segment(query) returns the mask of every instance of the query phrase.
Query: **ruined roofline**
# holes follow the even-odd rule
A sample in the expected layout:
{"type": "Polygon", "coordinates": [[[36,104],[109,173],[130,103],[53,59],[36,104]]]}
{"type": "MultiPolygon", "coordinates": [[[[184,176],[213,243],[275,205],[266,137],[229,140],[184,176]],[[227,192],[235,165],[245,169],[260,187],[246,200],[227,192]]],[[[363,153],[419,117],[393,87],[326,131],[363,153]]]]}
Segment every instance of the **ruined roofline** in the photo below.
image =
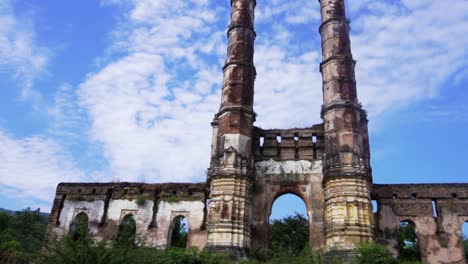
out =
{"type": "Polygon", "coordinates": [[[75,183],[62,182],[58,184],[56,191],[57,194],[105,194],[109,189],[116,190],[127,190],[128,194],[134,193],[139,194],[159,192],[178,192],[182,191],[195,192],[206,192],[206,182],[190,183],[175,183],[171,182],[167,183],[151,183],[129,182],[86,183],[75,182],[75,183]]]}
{"type": "Polygon", "coordinates": [[[452,199],[456,198],[461,199],[468,199],[468,183],[424,183],[420,184],[374,184],[371,192],[373,199],[416,199],[414,198],[423,199],[452,199]]]}
{"type": "Polygon", "coordinates": [[[254,126],[253,141],[253,148],[255,159],[256,161],[269,160],[283,161],[290,160],[308,160],[312,161],[317,160],[322,160],[324,151],[324,135],[323,124],[318,124],[305,128],[279,129],[272,129],[264,130],[254,126]]]}
{"type": "Polygon", "coordinates": [[[276,129],[278,128],[270,129],[263,129],[260,127],[254,126],[254,133],[257,134],[263,135],[264,134],[269,134],[267,135],[273,134],[284,135],[303,134],[308,132],[312,133],[316,133],[322,135],[324,130],[323,126],[323,122],[319,124],[315,124],[310,127],[300,128],[295,127],[297,128],[276,129]]]}

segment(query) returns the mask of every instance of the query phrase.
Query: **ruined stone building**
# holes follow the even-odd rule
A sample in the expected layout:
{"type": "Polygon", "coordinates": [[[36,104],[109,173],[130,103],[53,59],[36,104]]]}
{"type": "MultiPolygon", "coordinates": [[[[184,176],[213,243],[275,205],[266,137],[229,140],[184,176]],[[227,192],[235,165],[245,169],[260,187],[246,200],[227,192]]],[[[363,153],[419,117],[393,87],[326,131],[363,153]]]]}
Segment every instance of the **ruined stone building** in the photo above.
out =
{"type": "Polygon", "coordinates": [[[228,252],[247,257],[251,252],[263,252],[268,248],[269,218],[273,202],[280,196],[287,193],[295,194],[305,202],[310,223],[311,248],[326,255],[331,249],[346,258],[359,242],[374,241],[386,244],[394,256],[398,255],[397,234],[400,221],[413,221],[416,226],[423,263],[465,263],[461,236],[463,223],[468,221],[468,184],[373,184],[370,162],[370,153],[366,114],[358,100],[355,76],[355,64],[350,47],[349,26],[346,18],[344,0],[320,0],[322,23],[319,30],[321,36],[322,60],[320,66],[323,82],[323,104],[320,110],[323,123],[304,128],[266,130],[254,125],[256,115],[253,108],[255,71],[253,60],[255,34],[254,19],[255,0],[231,0],[231,22],[227,31],[228,39],[227,57],[223,70],[222,100],[220,108],[213,121],[211,160],[206,183],[62,183],[58,185],[48,228],[50,240],[68,234],[77,216],[86,214],[90,235],[96,239],[111,239],[116,237],[119,227],[128,216],[136,218],[136,234],[145,237],[145,244],[164,249],[168,244],[175,217],[185,216],[189,224],[188,245],[217,252],[228,252]],[[372,199],[378,204],[377,212],[373,214],[372,199]]]}

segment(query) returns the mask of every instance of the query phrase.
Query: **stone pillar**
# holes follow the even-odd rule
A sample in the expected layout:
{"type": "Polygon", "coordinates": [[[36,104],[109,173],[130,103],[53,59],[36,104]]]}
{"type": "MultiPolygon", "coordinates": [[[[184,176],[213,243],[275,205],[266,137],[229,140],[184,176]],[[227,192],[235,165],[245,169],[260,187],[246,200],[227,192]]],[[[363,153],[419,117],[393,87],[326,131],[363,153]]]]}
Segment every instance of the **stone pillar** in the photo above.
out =
{"type": "Polygon", "coordinates": [[[252,146],[253,123],[256,117],[253,111],[253,104],[254,82],[256,73],[253,63],[254,41],[256,36],[253,25],[254,19],[255,0],[231,0],[232,11],[231,16],[231,23],[228,30],[228,40],[227,59],[223,68],[224,75],[221,106],[219,111],[216,115],[213,123],[214,133],[212,157],[210,167],[208,171],[208,181],[210,185],[210,204],[208,210],[208,233],[207,248],[212,251],[233,253],[239,256],[246,256],[250,248],[251,240],[250,235],[251,195],[253,171],[252,146]]]}
{"type": "Polygon", "coordinates": [[[357,243],[371,241],[373,240],[373,217],[370,194],[372,181],[368,147],[367,130],[367,120],[365,112],[357,100],[355,74],[354,70],[355,64],[351,53],[349,33],[349,26],[346,18],[344,0],[321,0],[322,23],[320,27],[322,50],[322,62],[320,66],[323,82],[323,96],[322,117],[324,121],[325,141],[324,168],[323,166],[324,179],[323,183],[325,191],[326,251],[340,258],[345,264],[351,257],[351,253],[357,243]]]}

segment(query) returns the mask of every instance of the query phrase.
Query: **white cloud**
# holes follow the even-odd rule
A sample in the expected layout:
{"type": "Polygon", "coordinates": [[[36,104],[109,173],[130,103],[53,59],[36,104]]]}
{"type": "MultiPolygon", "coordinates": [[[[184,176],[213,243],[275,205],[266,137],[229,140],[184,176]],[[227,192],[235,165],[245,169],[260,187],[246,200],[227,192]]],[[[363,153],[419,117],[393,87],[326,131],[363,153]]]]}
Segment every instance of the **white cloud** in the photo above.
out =
{"type": "MultiPolygon", "coordinates": [[[[106,4],[124,4],[126,12],[115,34],[115,45],[111,50],[123,55],[89,76],[79,89],[81,104],[87,111],[92,122],[91,135],[94,141],[102,144],[110,165],[110,175],[121,180],[172,181],[203,180],[203,172],[209,163],[210,129],[209,124],[218,107],[222,73],[220,67],[226,51],[225,26],[228,20],[229,6],[213,1],[148,1],[105,1],[106,4]]],[[[456,37],[467,35],[466,2],[459,0],[450,3],[434,0],[379,2],[362,0],[349,2],[353,32],[353,52],[359,63],[357,68],[359,96],[373,119],[383,112],[436,94],[441,88],[441,84],[454,73],[466,66],[466,38],[456,37]],[[451,12],[451,16],[440,15],[443,9],[446,15],[455,5],[457,10],[451,12]]],[[[255,109],[259,115],[257,124],[266,127],[308,126],[320,122],[319,114],[322,101],[321,78],[318,70],[320,52],[317,28],[319,24],[319,5],[306,0],[290,3],[276,0],[257,4],[258,37],[255,54],[255,61],[258,73],[255,90],[255,109]],[[306,23],[314,25],[307,28],[312,36],[300,43],[294,40],[300,35],[304,36],[304,27],[296,28],[306,23]],[[304,43],[316,43],[305,49],[304,43]]]]}
{"type": "Polygon", "coordinates": [[[5,0],[0,2],[0,74],[11,75],[8,73],[13,72],[13,78],[21,84],[21,97],[24,99],[29,98],[38,99],[39,93],[32,89],[33,83],[40,73],[44,72],[49,56],[49,51],[44,48],[40,47],[36,44],[36,38],[32,21],[23,17],[18,17],[13,9],[11,0],[5,0]]]}
{"type": "Polygon", "coordinates": [[[452,76],[462,70],[468,68],[468,61],[464,58],[468,57],[468,39],[462,36],[468,35],[468,2],[463,0],[443,1],[433,0],[383,2],[378,5],[369,4],[365,1],[349,1],[350,7],[353,12],[353,20],[351,25],[353,30],[352,42],[354,57],[358,60],[357,71],[357,76],[359,97],[373,117],[387,111],[424,99],[430,99],[442,91],[445,82],[451,83],[452,76]]]}
{"type": "MultiPolygon", "coordinates": [[[[56,187],[59,182],[71,182],[85,179],[81,172],[71,160],[73,160],[62,147],[55,141],[43,136],[35,136],[19,139],[12,136],[0,130],[0,187],[3,193],[8,195],[11,198],[16,198],[25,201],[35,200],[35,205],[40,204],[49,204],[53,199],[56,187]]],[[[32,206],[25,203],[21,206],[32,206]]]]}

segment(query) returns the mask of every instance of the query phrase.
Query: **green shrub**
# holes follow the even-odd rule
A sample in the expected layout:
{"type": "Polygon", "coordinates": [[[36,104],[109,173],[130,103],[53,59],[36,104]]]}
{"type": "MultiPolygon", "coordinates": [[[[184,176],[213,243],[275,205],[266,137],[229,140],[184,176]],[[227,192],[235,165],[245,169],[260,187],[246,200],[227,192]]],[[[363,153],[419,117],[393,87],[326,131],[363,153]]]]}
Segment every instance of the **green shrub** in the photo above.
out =
{"type": "Polygon", "coordinates": [[[180,201],[180,199],[175,195],[172,195],[168,196],[162,199],[165,201],[169,203],[176,203],[180,201]]]}
{"type": "Polygon", "coordinates": [[[363,243],[359,244],[355,251],[356,254],[354,263],[358,264],[398,264],[398,261],[392,257],[385,246],[379,244],[371,243],[363,243]]]}
{"type": "Polygon", "coordinates": [[[146,201],[146,200],[143,194],[141,194],[137,196],[136,199],[136,203],[139,207],[143,207],[145,205],[146,201]]]}

